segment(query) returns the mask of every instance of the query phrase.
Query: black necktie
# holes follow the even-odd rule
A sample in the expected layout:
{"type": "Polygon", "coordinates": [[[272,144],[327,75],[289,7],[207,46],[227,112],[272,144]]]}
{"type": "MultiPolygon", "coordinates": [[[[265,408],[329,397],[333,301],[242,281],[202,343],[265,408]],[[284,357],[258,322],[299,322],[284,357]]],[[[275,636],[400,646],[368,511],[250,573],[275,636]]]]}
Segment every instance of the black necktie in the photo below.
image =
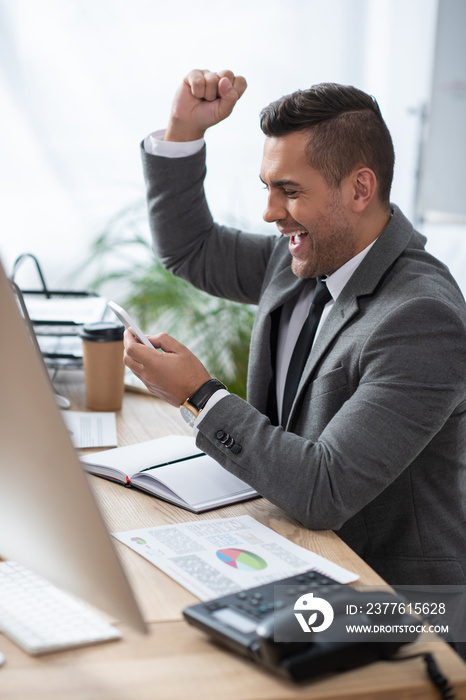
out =
{"type": "Polygon", "coordinates": [[[317,278],[314,294],[308,316],[303,326],[294,348],[287,374],[284,392],[281,423],[285,427],[302,373],[310,352],[315,335],[324,307],[332,298],[324,282],[319,278],[317,278]]]}

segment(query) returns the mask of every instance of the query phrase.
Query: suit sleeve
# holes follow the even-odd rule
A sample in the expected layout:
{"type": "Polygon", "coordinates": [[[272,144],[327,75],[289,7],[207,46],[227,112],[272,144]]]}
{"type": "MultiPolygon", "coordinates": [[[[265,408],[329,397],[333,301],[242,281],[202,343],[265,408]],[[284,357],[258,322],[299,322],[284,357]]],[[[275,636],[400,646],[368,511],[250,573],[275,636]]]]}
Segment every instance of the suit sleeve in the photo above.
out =
{"type": "Polygon", "coordinates": [[[268,261],[277,242],[277,236],[244,233],[232,228],[220,226],[214,222],[206,200],[204,191],[205,165],[205,148],[193,156],[172,159],[148,154],[141,148],[147,192],[149,218],[154,250],[164,266],[174,274],[186,280],[195,286],[213,295],[245,303],[258,304],[268,261]]]}
{"type": "MultiPolygon", "coordinates": [[[[463,320],[449,304],[429,299],[416,299],[405,302],[380,321],[365,340],[357,364],[359,375],[358,387],[336,412],[316,440],[272,426],[266,417],[234,395],[222,399],[199,424],[198,446],[220,462],[224,467],[251,485],[260,493],[311,529],[339,529],[350,518],[380,494],[408,467],[422,469],[426,450],[431,451],[428,463],[433,464],[438,476],[446,449],[455,448],[448,444],[448,425],[460,419],[466,410],[464,390],[464,373],[466,364],[465,331],[463,320]],[[237,455],[224,447],[218,437],[227,432],[241,448],[237,455]]],[[[310,405],[302,407],[304,412],[313,410],[310,405]]]]}

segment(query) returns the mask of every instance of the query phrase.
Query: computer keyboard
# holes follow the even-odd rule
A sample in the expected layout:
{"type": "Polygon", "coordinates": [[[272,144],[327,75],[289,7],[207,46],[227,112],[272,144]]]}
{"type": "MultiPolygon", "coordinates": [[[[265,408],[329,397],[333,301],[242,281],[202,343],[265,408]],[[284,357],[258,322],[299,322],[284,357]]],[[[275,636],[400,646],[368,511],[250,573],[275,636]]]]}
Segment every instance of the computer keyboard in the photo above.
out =
{"type": "Polygon", "coordinates": [[[122,636],[120,631],[103,620],[83,605],[41,577],[16,562],[6,561],[0,563],[0,631],[9,637],[29,654],[36,655],[118,639],[122,636]]]}

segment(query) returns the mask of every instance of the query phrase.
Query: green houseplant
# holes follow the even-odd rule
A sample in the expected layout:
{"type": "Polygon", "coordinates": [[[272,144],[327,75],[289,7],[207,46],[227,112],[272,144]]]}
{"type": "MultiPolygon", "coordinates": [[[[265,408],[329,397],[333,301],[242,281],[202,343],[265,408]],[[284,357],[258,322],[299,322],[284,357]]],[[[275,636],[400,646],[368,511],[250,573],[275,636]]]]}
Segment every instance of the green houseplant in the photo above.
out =
{"type": "Polygon", "coordinates": [[[165,270],[152,251],[147,226],[147,214],[143,201],[128,207],[113,218],[91,244],[89,257],[84,266],[92,288],[117,301],[134,316],[143,330],[148,334],[164,331],[172,335],[185,344],[200,358],[210,373],[224,382],[232,393],[245,397],[250,336],[254,317],[254,307],[214,297],[194,288],[165,270]]]}

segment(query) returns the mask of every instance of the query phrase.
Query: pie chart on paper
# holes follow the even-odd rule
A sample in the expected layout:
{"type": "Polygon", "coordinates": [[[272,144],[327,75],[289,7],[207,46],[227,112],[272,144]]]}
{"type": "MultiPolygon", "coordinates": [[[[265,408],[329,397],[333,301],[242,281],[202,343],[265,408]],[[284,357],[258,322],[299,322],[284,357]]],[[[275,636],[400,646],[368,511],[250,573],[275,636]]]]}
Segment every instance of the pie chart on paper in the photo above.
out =
{"type": "Polygon", "coordinates": [[[253,553],[244,550],[232,548],[218,550],[216,553],[217,557],[224,563],[234,568],[246,571],[256,571],[264,569],[267,567],[267,562],[261,557],[253,553]]]}

